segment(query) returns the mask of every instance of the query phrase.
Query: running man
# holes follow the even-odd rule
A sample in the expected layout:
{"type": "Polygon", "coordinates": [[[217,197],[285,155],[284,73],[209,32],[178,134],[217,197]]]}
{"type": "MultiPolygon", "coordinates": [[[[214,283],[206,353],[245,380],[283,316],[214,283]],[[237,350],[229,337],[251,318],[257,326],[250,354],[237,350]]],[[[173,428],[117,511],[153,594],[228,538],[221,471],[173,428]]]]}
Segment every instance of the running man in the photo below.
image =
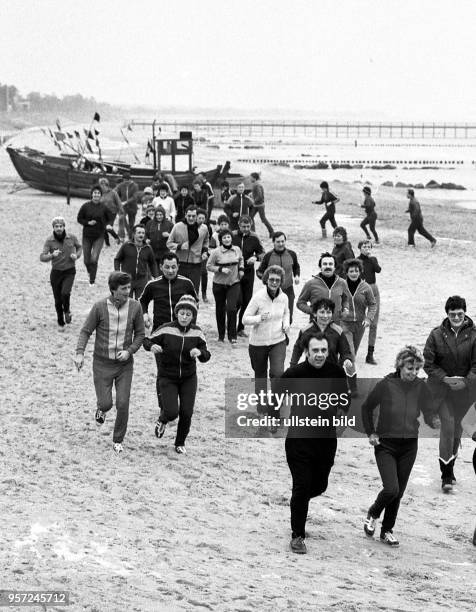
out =
{"type": "Polygon", "coordinates": [[[409,201],[408,208],[406,212],[410,214],[411,223],[408,229],[408,245],[415,247],[414,237],[416,231],[430,242],[433,249],[436,244],[436,239],[423,227],[423,218],[419,202],[415,197],[413,189],[408,189],[407,193],[407,197],[409,201]]]}
{"type": "Polygon", "coordinates": [[[97,424],[102,425],[105,421],[107,412],[112,408],[112,388],[114,383],[116,392],[116,417],[113,436],[113,449],[117,454],[123,451],[122,443],[127,430],[129,411],[129,402],[133,373],[133,355],[140,347],[145,337],[144,323],[140,303],[128,297],[132,286],[130,274],[115,271],[111,273],[108,280],[110,295],[94,304],[81,330],[78,340],[74,362],[79,372],[84,362],[84,353],[91,334],[96,331],[93,362],[93,375],[97,401],[97,407],[95,418],[97,424]]]}
{"type": "Polygon", "coordinates": [[[45,262],[51,262],[51,266],[50,281],[53,292],[57,316],[58,330],[62,332],[66,324],[71,324],[72,318],[70,303],[70,298],[76,272],[75,263],[81,255],[82,248],[76,236],[65,231],[65,221],[63,217],[55,217],[52,221],[53,233],[49,236],[44,245],[43,250],[40,256],[40,261],[45,262]]]}
{"type": "Polygon", "coordinates": [[[362,278],[368,283],[372,290],[376,303],[377,309],[374,318],[370,321],[368,341],[368,349],[365,362],[372,365],[377,365],[374,355],[374,351],[377,335],[377,329],[380,310],[380,296],[378,287],[376,283],[376,274],[381,272],[381,268],[376,257],[372,256],[372,242],[368,238],[358,243],[360,254],[357,258],[362,262],[363,266],[362,278]]]}
{"type": "Polygon", "coordinates": [[[143,225],[135,225],[132,230],[133,234],[133,239],[128,241],[121,246],[114,259],[114,266],[115,270],[121,270],[128,273],[131,277],[131,287],[130,296],[139,299],[147,283],[151,276],[155,278],[159,276],[157,265],[152,248],[147,244],[145,244],[145,229],[143,225]]]}
{"type": "Polygon", "coordinates": [[[375,240],[375,244],[379,244],[379,240],[377,232],[375,227],[377,218],[377,214],[375,209],[376,205],[374,200],[371,196],[371,187],[365,186],[362,190],[364,194],[364,201],[361,205],[362,208],[364,208],[366,215],[360,226],[365,233],[367,238],[372,239],[367,229],[368,225],[373,235],[375,240]]]}

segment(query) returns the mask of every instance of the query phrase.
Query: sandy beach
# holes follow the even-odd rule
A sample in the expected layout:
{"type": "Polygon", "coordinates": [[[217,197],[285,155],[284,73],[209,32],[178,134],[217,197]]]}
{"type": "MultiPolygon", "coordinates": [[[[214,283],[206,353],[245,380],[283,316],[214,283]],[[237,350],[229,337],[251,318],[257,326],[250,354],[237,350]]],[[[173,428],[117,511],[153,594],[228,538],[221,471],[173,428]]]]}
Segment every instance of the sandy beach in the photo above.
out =
{"type": "MultiPolygon", "coordinates": [[[[441,494],[437,438],[421,437],[418,455],[394,530],[402,545],[396,551],[365,537],[362,526],[365,514],[381,485],[368,439],[348,436],[340,440],[327,492],[310,503],[306,557],[289,553],[289,502],[291,483],[282,439],[225,439],[224,387],[227,377],[248,377],[252,375],[245,338],[235,350],[217,343],[213,300],[200,306],[198,322],[208,338],[212,361],[199,367],[199,389],[186,456],[175,454],[171,430],[160,442],[153,436],[156,415],[155,362],[144,350],[136,355],[129,427],[122,456],[112,453],[112,414],[100,430],[94,422],[95,398],[91,371],[93,342],[89,343],[83,372],[74,371],[72,359],[80,327],[93,302],[107,294],[107,279],[117,247],[102,250],[96,289],[90,290],[82,260],[78,264],[72,299],[73,322],[62,335],[57,332],[48,266],[38,259],[54,215],[64,215],[68,231],[82,235],[75,218],[82,201],[74,199],[69,207],[64,198],[27,189],[8,193],[18,180],[4,150],[0,150],[0,209],[6,225],[0,246],[3,310],[1,321],[0,384],[2,415],[0,444],[2,540],[0,551],[1,588],[21,590],[62,590],[70,592],[70,605],[58,609],[87,612],[205,610],[249,612],[287,610],[360,611],[473,610],[476,598],[475,575],[476,549],[470,541],[476,524],[476,480],[471,463],[474,443],[466,436],[455,469],[458,483],[451,495],[441,494]]],[[[379,366],[365,365],[365,337],[357,363],[360,377],[381,377],[392,370],[396,351],[409,342],[422,348],[430,330],[443,320],[445,298],[455,293],[467,297],[469,317],[476,318],[474,213],[432,193],[430,203],[419,193],[426,225],[439,241],[434,250],[417,234],[417,250],[405,249],[407,221],[405,191],[381,187],[376,198],[382,245],[373,249],[383,269],[378,281],[382,303],[375,355],[379,366]]],[[[318,197],[319,172],[302,174],[291,168],[263,167],[268,217],[275,228],[284,230],[302,265],[301,285],[316,272],[319,254],[332,246],[332,240],[320,241],[318,219],[323,212],[310,202],[318,197]]],[[[361,185],[338,183],[330,186],[341,198],[336,220],[347,228],[354,249],[361,238],[361,185]]],[[[307,316],[297,311],[285,366],[300,327],[306,324],[307,316]]],[[[474,407],[464,421],[467,434],[476,430],[474,407]]],[[[272,246],[260,221],[256,227],[267,251],[272,246]]]]}

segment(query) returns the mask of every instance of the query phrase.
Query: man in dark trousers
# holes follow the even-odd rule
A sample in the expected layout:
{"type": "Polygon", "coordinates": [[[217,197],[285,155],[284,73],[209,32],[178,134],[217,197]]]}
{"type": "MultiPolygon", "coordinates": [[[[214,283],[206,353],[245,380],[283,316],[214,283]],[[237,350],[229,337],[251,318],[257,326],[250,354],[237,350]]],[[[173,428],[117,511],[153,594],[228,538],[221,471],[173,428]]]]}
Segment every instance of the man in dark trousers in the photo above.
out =
{"type": "Polygon", "coordinates": [[[242,321],[244,313],[250,301],[253,294],[253,290],[255,274],[255,263],[262,258],[264,251],[263,247],[257,235],[251,231],[251,218],[244,214],[239,221],[239,230],[233,233],[232,244],[239,247],[242,252],[245,267],[244,274],[240,281],[241,293],[241,299],[238,320],[238,325],[237,330],[238,336],[247,337],[242,321]]]}
{"type": "Polygon", "coordinates": [[[151,275],[155,278],[159,276],[157,265],[152,248],[144,242],[145,238],[145,229],[143,225],[135,225],[133,229],[133,239],[128,241],[121,246],[114,259],[114,266],[115,270],[121,270],[128,273],[131,277],[131,287],[130,296],[139,299],[151,275]]]}
{"type": "Polygon", "coordinates": [[[289,428],[285,444],[287,462],[292,475],[291,520],[292,538],[290,544],[291,552],[304,555],[307,551],[305,541],[305,529],[310,499],[320,495],[326,491],[330,472],[333,465],[337,447],[336,430],[333,418],[348,412],[350,405],[350,398],[347,388],[345,372],[341,367],[328,361],[328,342],[323,333],[315,333],[307,337],[305,347],[306,361],[285,371],[278,383],[279,392],[295,393],[299,400],[293,400],[290,415],[293,422],[289,428]]]}
{"type": "Polygon", "coordinates": [[[362,261],[363,269],[362,278],[368,283],[372,290],[376,303],[377,309],[376,313],[369,326],[368,349],[366,360],[366,364],[378,365],[374,358],[374,351],[377,334],[377,329],[380,310],[380,296],[378,287],[376,281],[376,274],[381,272],[381,267],[376,257],[371,255],[372,251],[372,243],[370,239],[364,239],[358,243],[360,255],[356,258],[362,261]]]}
{"type": "Polygon", "coordinates": [[[273,240],[274,248],[265,254],[260,266],[256,272],[257,276],[261,279],[266,269],[272,265],[277,265],[283,268],[285,276],[280,288],[288,297],[290,316],[290,324],[292,324],[294,303],[295,299],[294,289],[294,285],[298,285],[300,281],[300,266],[295,252],[287,248],[286,243],[286,235],[281,231],[273,233],[273,240]]]}
{"type": "Polygon", "coordinates": [[[413,189],[408,189],[407,193],[407,197],[409,201],[408,208],[406,212],[410,214],[410,218],[411,222],[408,228],[408,245],[415,247],[414,237],[416,231],[430,242],[433,249],[436,244],[436,239],[423,227],[423,218],[419,202],[415,197],[413,189]]]}
{"type": "Polygon", "coordinates": [[[130,170],[125,170],[122,175],[123,179],[117,186],[115,189],[119,196],[123,205],[124,212],[127,218],[127,229],[129,238],[132,238],[132,229],[134,226],[138,208],[138,186],[131,178],[130,170]]]}
{"type": "MultiPolygon", "coordinates": [[[[239,219],[244,215],[249,216],[253,203],[252,199],[245,195],[245,187],[244,183],[237,184],[236,194],[230,197],[224,206],[224,212],[230,220],[230,229],[235,232],[239,227],[239,219]]],[[[252,229],[254,232],[254,225],[252,221],[252,229]]]]}

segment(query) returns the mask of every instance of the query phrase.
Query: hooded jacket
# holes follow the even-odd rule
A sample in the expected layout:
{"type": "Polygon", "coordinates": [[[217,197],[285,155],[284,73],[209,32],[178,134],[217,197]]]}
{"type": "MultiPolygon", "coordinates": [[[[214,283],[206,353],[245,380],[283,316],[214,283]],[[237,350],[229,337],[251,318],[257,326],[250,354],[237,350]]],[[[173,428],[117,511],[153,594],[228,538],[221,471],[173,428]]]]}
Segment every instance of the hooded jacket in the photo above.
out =
{"type": "Polygon", "coordinates": [[[362,417],[366,435],[376,433],[383,438],[417,438],[419,426],[418,417],[422,411],[426,423],[431,426],[436,415],[431,394],[424,379],[417,378],[413,381],[403,381],[397,371],[388,375],[376,384],[362,405],[362,417]],[[373,414],[376,406],[380,407],[377,423],[375,426],[373,414]]]}

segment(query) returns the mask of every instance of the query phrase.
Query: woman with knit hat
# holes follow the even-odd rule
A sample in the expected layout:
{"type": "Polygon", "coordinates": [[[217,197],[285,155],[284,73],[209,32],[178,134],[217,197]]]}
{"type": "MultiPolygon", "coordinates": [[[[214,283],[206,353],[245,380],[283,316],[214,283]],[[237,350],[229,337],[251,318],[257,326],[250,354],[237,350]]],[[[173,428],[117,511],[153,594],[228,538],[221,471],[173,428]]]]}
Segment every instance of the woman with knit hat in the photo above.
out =
{"type": "Polygon", "coordinates": [[[185,454],[185,442],[190,429],[197,388],[196,359],[203,363],[211,359],[203,332],[194,322],[197,314],[197,303],[192,295],[183,295],[176,305],[174,310],[175,320],[161,326],[148,338],[144,340],[144,348],[160,355],[160,362],[158,368],[158,372],[161,402],[161,410],[155,429],[155,434],[158,438],[162,438],[165,432],[167,424],[179,417],[175,441],[175,451],[180,454],[185,454]]]}
{"type": "Polygon", "coordinates": [[[374,447],[375,456],[383,486],[374,503],[370,506],[364,525],[365,534],[371,538],[374,534],[377,520],[384,511],[380,535],[380,541],[395,548],[400,544],[393,534],[393,528],[395,524],[401,500],[407,484],[418,450],[418,417],[422,411],[426,423],[433,428],[440,427],[440,421],[433,407],[432,397],[425,381],[417,376],[424,363],[423,354],[415,346],[407,345],[396,356],[395,371],[378,382],[362,405],[362,415],[365,431],[369,438],[370,445],[374,447]],[[379,405],[379,415],[376,425],[374,419],[374,411],[379,405]]]}
{"type": "Polygon", "coordinates": [[[214,273],[213,284],[213,291],[216,307],[216,318],[219,340],[224,342],[226,328],[228,333],[228,339],[233,346],[237,343],[237,313],[240,296],[240,281],[244,273],[244,265],[242,253],[240,248],[232,244],[232,231],[224,229],[219,232],[218,237],[220,245],[211,252],[207,266],[207,270],[214,273]]]}
{"type": "Polygon", "coordinates": [[[57,316],[58,330],[63,332],[65,323],[70,324],[72,320],[70,308],[70,297],[75,276],[76,271],[75,264],[76,260],[81,256],[82,249],[81,245],[75,235],[66,232],[64,218],[57,216],[52,221],[53,233],[49,236],[44,245],[42,253],[40,255],[40,261],[45,262],[51,262],[52,266],[50,276],[50,281],[53,292],[57,316]]]}
{"type": "Polygon", "coordinates": [[[365,233],[367,238],[372,239],[367,229],[368,225],[373,235],[375,240],[375,244],[379,244],[379,238],[375,228],[377,218],[377,214],[375,210],[376,205],[374,200],[371,196],[371,187],[365,186],[362,190],[364,194],[364,201],[361,205],[362,208],[364,208],[366,215],[360,226],[365,233]]]}

